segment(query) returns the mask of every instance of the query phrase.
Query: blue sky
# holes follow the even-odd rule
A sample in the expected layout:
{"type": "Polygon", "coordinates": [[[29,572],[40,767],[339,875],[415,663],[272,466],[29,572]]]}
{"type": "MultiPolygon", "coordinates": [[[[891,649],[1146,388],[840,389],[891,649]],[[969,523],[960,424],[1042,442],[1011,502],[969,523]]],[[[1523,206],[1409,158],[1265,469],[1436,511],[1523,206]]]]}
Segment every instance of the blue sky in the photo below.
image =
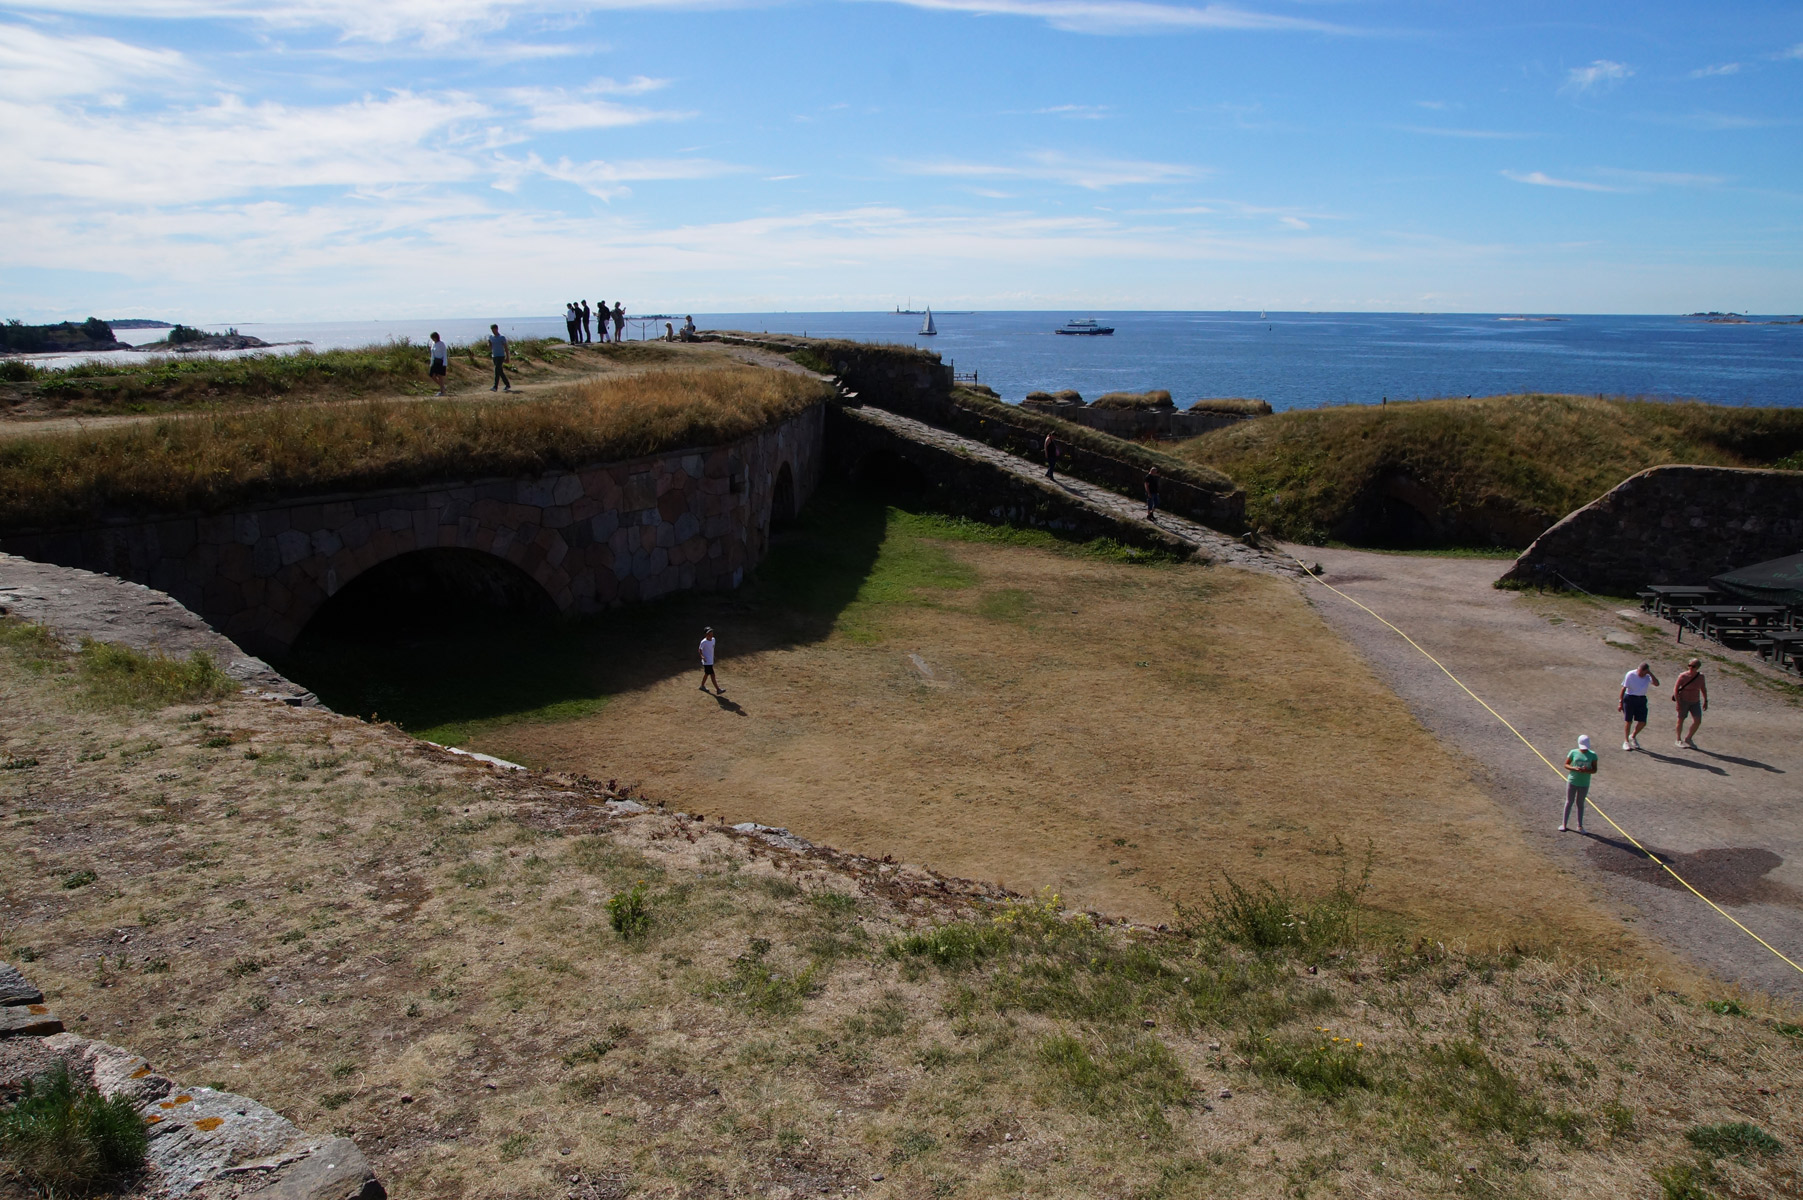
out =
{"type": "Polygon", "coordinates": [[[622,298],[636,311],[880,309],[911,298],[941,307],[1603,312],[1803,310],[1803,5],[1788,3],[1431,3],[1300,0],[1200,5],[1143,0],[862,0],[802,4],[724,0],[44,0],[0,5],[0,314],[30,318],[144,315],[199,321],[551,314],[570,296],[622,298]]]}

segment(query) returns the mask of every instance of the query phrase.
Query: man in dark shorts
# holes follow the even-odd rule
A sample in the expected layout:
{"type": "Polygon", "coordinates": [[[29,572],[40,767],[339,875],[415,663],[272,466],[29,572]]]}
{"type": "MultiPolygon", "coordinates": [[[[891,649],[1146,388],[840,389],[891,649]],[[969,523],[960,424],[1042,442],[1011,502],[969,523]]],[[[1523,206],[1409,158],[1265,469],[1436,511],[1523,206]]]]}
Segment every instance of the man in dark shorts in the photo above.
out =
{"type": "Polygon", "coordinates": [[[1692,658],[1687,665],[1687,669],[1675,681],[1673,697],[1677,709],[1676,744],[1678,748],[1694,749],[1694,735],[1700,727],[1703,715],[1708,705],[1706,682],[1700,668],[1700,659],[1692,658]],[[1692,719],[1689,735],[1684,734],[1684,723],[1687,715],[1692,719]]]}
{"type": "Polygon", "coordinates": [[[716,694],[723,695],[715,673],[715,660],[716,640],[713,628],[707,627],[698,648],[703,672],[700,690],[706,692],[709,679],[713,680],[716,694]]]}
{"type": "Polygon", "coordinates": [[[1045,474],[1048,479],[1054,479],[1061,448],[1059,443],[1054,435],[1048,433],[1044,442],[1044,453],[1047,466],[1045,474]]]}
{"type": "Polygon", "coordinates": [[[438,332],[434,331],[430,336],[430,352],[429,375],[438,385],[437,397],[446,395],[446,384],[448,373],[448,344],[442,341],[438,332]]]}
{"type": "Polygon", "coordinates": [[[504,364],[510,356],[509,352],[508,339],[498,331],[498,324],[491,324],[490,351],[494,369],[494,383],[491,387],[491,392],[504,387],[504,391],[511,392],[511,382],[504,370],[504,364]]]}
{"type": "Polygon", "coordinates": [[[1151,521],[1156,521],[1156,513],[1160,503],[1159,488],[1160,477],[1158,468],[1152,467],[1145,476],[1144,487],[1147,505],[1146,520],[1151,521]]]}
{"type": "Polygon", "coordinates": [[[1623,751],[1639,750],[1637,736],[1645,727],[1648,715],[1647,693],[1649,686],[1659,686],[1659,680],[1651,671],[1649,663],[1643,662],[1635,670],[1628,672],[1624,678],[1618,699],[1618,709],[1624,717],[1624,732],[1623,751]]]}

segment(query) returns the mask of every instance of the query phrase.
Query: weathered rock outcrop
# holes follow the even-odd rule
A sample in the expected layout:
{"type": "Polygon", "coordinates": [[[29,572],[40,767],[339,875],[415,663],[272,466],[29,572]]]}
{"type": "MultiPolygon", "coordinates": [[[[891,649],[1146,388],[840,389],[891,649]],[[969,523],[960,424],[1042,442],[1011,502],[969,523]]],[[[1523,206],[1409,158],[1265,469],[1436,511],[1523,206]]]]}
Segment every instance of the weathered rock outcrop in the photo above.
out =
{"type": "Polygon", "coordinates": [[[105,321],[90,317],[83,323],[68,322],[46,325],[29,325],[11,322],[0,325],[0,353],[32,353],[88,351],[122,349],[127,348],[117,341],[111,327],[105,321]]]}
{"type": "Polygon", "coordinates": [[[379,1200],[387,1194],[361,1150],[347,1138],[306,1133],[276,1112],[246,1097],[205,1087],[186,1087],[153,1071],[149,1062],[125,1049],[69,1033],[42,1002],[44,998],[14,967],[0,962],[0,1105],[14,1101],[25,1082],[63,1065],[75,1079],[106,1097],[126,1096],[143,1116],[149,1135],[146,1171],[126,1195],[217,1200],[242,1197],[266,1200],[379,1200]],[[26,1019],[9,1021],[6,1016],[16,1012],[26,1019]]]}
{"type": "Polygon", "coordinates": [[[1562,580],[1587,590],[1626,595],[1650,583],[1702,583],[1721,572],[1803,551],[1803,472],[1691,466],[1661,466],[1635,474],[1592,503],[1567,515],[1532,543],[1499,582],[1507,584],[1557,584],[1562,580]]]}

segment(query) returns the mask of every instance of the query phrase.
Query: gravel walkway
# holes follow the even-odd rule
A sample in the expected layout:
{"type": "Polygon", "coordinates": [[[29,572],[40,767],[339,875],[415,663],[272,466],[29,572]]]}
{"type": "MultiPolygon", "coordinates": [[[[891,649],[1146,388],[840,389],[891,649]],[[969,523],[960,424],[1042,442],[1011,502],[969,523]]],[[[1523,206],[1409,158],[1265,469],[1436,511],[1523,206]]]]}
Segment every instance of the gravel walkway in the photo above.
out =
{"type": "MultiPolygon", "coordinates": [[[[1556,762],[1587,732],[1602,759],[1593,795],[1619,824],[1742,922],[1798,963],[1803,963],[1803,824],[1796,819],[1803,792],[1803,689],[1710,643],[1676,645],[1671,628],[1636,610],[1602,602],[1495,590],[1491,585],[1508,565],[1501,560],[1468,560],[1295,547],[1298,554],[1325,567],[1325,579],[1405,630],[1556,762]],[[1692,654],[1703,658],[1711,703],[1694,751],[1674,747],[1672,682],[1692,654]],[[1650,691],[1649,722],[1638,752],[1624,752],[1616,700],[1622,676],[1646,659],[1663,685],[1650,691]]],[[[1356,647],[1429,729],[1472,757],[1474,778],[1519,818],[1532,842],[1591,886],[1624,917],[1721,976],[1764,991],[1803,999],[1803,977],[1733,927],[1592,815],[1586,835],[1558,833],[1564,785],[1537,757],[1406,642],[1362,611],[1317,584],[1305,583],[1311,603],[1356,647]]]]}
{"type": "MultiPolygon", "coordinates": [[[[857,411],[903,437],[983,461],[1032,485],[1057,491],[1113,518],[1127,522],[1144,522],[1145,502],[1127,498],[1105,488],[1067,475],[1048,481],[1042,465],[973,439],[968,438],[865,403],[857,411]]],[[[1210,562],[1269,573],[1297,575],[1301,572],[1288,558],[1246,545],[1236,539],[1178,515],[1161,511],[1155,523],[1161,531],[1194,548],[1210,562]]]]}

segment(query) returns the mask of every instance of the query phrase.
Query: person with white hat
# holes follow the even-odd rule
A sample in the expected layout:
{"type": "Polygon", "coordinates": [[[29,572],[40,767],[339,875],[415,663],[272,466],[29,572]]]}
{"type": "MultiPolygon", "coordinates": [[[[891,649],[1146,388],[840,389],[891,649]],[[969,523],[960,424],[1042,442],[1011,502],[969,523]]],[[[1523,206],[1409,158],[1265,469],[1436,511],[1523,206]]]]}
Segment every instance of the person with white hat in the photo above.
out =
{"type": "Polygon", "coordinates": [[[1566,803],[1559,832],[1568,832],[1574,804],[1577,812],[1577,831],[1583,834],[1585,807],[1590,783],[1598,768],[1599,758],[1591,749],[1589,735],[1581,735],[1577,741],[1577,747],[1566,756],[1567,784],[1566,803]]]}

